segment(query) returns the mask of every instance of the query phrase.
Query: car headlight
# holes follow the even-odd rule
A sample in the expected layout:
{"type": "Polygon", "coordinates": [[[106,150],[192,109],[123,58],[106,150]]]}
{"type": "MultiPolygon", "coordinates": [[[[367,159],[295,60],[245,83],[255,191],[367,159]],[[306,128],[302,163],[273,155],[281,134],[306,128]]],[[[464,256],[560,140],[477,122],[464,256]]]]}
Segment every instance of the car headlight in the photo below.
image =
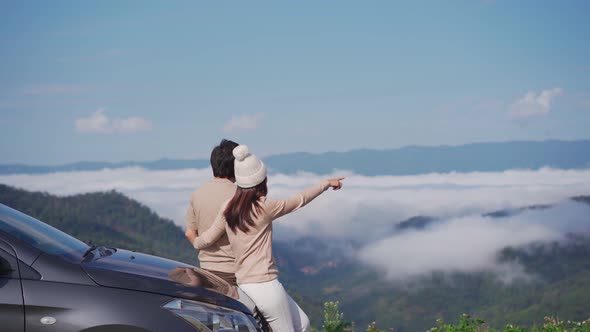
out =
{"type": "Polygon", "coordinates": [[[257,331],[255,322],[253,318],[241,312],[209,304],[183,299],[175,299],[162,306],[166,309],[183,318],[201,332],[224,332],[228,331],[253,332],[257,331]]]}

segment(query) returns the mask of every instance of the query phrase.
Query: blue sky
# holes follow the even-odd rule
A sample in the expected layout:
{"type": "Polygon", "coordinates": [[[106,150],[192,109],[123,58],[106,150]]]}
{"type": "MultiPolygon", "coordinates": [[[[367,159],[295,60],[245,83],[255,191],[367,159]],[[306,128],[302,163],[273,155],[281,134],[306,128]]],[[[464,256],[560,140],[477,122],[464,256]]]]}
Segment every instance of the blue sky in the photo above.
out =
{"type": "Polygon", "coordinates": [[[36,1],[0,2],[0,163],[56,164],[84,160],[109,161],[207,157],[212,146],[224,136],[248,144],[253,152],[263,155],[301,151],[341,151],[359,148],[393,148],[412,144],[431,145],[510,140],[590,139],[590,22],[587,18],[590,6],[587,1],[470,1],[362,2],[358,1],[240,2],[207,1],[100,1],[90,2],[36,1]]]}

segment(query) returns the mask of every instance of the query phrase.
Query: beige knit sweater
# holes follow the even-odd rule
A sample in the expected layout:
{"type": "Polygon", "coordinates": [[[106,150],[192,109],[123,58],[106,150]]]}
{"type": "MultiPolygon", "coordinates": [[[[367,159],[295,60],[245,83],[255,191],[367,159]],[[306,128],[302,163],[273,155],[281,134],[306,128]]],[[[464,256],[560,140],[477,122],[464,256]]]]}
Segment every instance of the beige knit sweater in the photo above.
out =
{"type": "MultiPolygon", "coordinates": [[[[186,228],[195,230],[199,233],[203,233],[211,227],[219,211],[220,207],[224,206],[227,201],[233,197],[236,190],[236,185],[227,179],[219,178],[215,178],[208,181],[201,186],[191,195],[191,199],[187,211],[185,220],[186,228]]],[[[223,235],[215,244],[203,250],[199,250],[199,256],[200,267],[211,271],[228,273],[233,275],[235,272],[234,256],[228,238],[223,235]]],[[[222,276],[222,274],[217,275],[222,276]]]]}
{"type": "Polygon", "coordinates": [[[235,257],[237,284],[257,283],[269,281],[278,278],[278,270],[275,264],[272,253],[272,222],[283,215],[290,213],[307,204],[329,188],[329,181],[323,181],[287,199],[269,199],[261,196],[261,211],[254,219],[255,225],[246,232],[236,229],[235,233],[229,228],[224,215],[226,203],[219,212],[212,226],[205,232],[199,235],[193,243],[195,248],[200,250],[213,244],[226,233],[235,257]]]}

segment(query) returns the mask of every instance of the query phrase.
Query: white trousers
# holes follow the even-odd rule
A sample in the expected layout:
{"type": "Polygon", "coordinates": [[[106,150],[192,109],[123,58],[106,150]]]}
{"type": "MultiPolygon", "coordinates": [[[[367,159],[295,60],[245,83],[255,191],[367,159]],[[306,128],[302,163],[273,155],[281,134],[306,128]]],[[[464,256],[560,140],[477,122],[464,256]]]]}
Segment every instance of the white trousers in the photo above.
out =
{"type": "Polygon", "coordinates": [[[253,314],[256,306],[252,299],[239,287],[236,287],[238,292],[239,299],[238,300],[243,304],[244,304],[253,314]]]}
{"type": "Polygon", "coordinates": [[[274,332],[310,331],[310,322],[307,316],[292,298],[288,294],[278,279],[266,282],[258,283],[240,284],[239,286],[254,302],[274,332]]]}

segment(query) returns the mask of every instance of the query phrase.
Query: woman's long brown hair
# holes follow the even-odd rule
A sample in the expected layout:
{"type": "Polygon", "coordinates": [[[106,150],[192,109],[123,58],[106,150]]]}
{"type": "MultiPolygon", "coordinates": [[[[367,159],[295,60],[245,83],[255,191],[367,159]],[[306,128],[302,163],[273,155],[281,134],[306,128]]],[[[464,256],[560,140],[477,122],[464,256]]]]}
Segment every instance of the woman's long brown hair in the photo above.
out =
{"type": "Polygon", "coordinates": [[[251,226],[254,226],[254,219],[260,211],[261,207],[259,198],[267,194],[267,182],[266,178],[263,182],[252,188],[245,188],[237,187],[235,194],[228,204],[224,212],[224,215],[230,229],[236,234],[236,228],[243,232],[247,232],[251,226]]]}

